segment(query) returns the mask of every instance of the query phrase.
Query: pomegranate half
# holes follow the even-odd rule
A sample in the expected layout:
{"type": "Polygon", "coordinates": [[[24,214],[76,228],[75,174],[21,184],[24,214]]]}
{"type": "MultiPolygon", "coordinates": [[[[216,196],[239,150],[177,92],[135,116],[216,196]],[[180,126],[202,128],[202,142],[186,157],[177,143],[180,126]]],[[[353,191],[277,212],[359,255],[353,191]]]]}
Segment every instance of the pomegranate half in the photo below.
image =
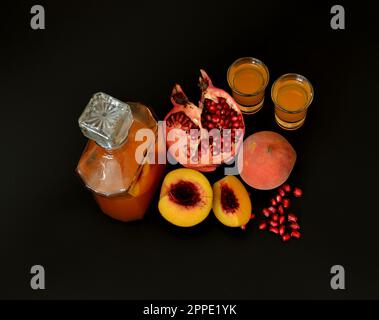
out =
{"type": "Polygon", "coordinates": [[[176,84],[172,92],[171,99],[173,106],[172,110],[165,116],[166,130],[166,140],[168,149],[171,156],[183,166],[205,172],[209,171],[213,171],[221,164],[233,160],[239,149],[243,141],[243,137],[245,132],[245,126],[242,114],[238,106],[232,97],[228,93],[221,89],[214,86],[211,80],[204,70],[200,70],[201,74],[199,80],[199,84],[201,91],[201,98],[199,103],[199,107],[191,102],[184,93],[180,85],[176,84]],[[171,148],[180,140],[185,142],[181,148],[171,148]],[[175,129],[182,129],[173,131],[175,129]]]}

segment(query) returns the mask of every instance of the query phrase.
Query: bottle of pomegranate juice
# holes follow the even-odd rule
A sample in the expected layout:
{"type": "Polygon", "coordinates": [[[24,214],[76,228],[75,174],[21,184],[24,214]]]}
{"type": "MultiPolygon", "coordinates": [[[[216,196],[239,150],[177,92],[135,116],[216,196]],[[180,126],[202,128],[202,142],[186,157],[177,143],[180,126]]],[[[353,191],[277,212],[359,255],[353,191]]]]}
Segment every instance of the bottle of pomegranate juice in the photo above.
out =
{"type": "Polygon", "coordinates": [[[79,126],[85,136],[89,139],[77,166],[77,172],[86,186],[93,194],[96,201],[104,213],[118,220],[129,221],[143,218],[162,177],[165,168],[165,164],[157,164],[158,125],[156,119],[148,107],[140,103],[132,102],[125,103],[101,92],[94,94],[79,119],[79,126]],[[136,133],[141,129],[147,129],[152,131],[155,138],[147,147],[142,157],[136,157],[136,151],[139,146],[147,141],[136,141],[136,133]],[[152,156],[151,151],[156,162],[148,161],[148,156],[152,156]]]}

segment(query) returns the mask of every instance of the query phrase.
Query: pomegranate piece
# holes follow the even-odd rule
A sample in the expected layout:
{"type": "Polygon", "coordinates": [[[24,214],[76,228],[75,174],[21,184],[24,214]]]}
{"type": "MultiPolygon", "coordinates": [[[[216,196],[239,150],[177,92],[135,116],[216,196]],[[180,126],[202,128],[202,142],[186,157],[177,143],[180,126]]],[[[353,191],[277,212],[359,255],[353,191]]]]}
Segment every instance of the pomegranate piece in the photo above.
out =
{"type": "Polygon", "coordinates": [[[288,221],[293,222],[297,222],[297,218],[295,214],[291,213],[289,213],[288,216],[288,221]]]}
{"type": "Polygon", "coordinates": [[[245,124],[240,109],[234,100],[228,93],[221,89],[214,87],[211,80],[204,70],[201,70],[200,82],[201,96],[199,107],[190,102],[178,83],[172,91],[171,100],[173,107],[171,111],[165,116],[166,126],[166,136],[167,146],[171,156],[183,166],[205,172],[208,171],[214,171],[218,165],[232,160],[237,153],[242,143],[245,130],[245,124]],[[174,129],[182,129],[174,132],[173,136],[181,141],[187,142],[181,150],[172,150],[169,148],[176,143],[176,140],[168,139],[170,131],[174,129]],[[217,129],[217,131],[208,132],[213,129],[217,129]]]}
{"type": "Polygon", "coordinates": [[[287,194],[285,192],[281,187],[280,189],[279,187],[278,192],[281,197],[283,197],[287,194]]]}
{"type": "Polygon", "coordinates": [[[278,228],[271,226],[269,229],[269,231],[273,233],[278,234],[279,232],[278,228]]]}
{"type": "Polygon", "coordinates": [[[286,219],[285,216],[281,215],[283,216],[280,216],[279,220],[279,224],[281,225],[284,224],[286,219]]]}
{"type": "Polygon", "coordinates": [[[285,184],[282,186],[283,190],[287,193],[290,193],[292,188],[291,187],[289,184],[285,184]]]}
{"type": "Polygon", "coordinates": [[[280,215],[284,215],[284,208],[281,204],[278,208],[278,211],[280,215]]]}
{"type": "Polygon", "coordinates": [[[271,205],[275,207],[277,204],[277,203],[276,199],[271,199],[271,205]]]}
{"type": "Polygon", "coordinates": [[[293,192],[294,196],[298,198],[302,196],[303,195],[303,191],[299,188],[295,187],[293,192]]]}
{"type": "Polygon", "coordinates": [[[282,237],[282,240],[285,242],[289,241],[291,237],[287,232],[286,235],[285,233],[282,237]]]}
{"type": "Polygon", "coordinates": [[[272,213],[276,213],[277,212],[276,208],[271,206],[271,207],[268,208],[269,212],[272,213]]]}
{"type": "Polygon", "coordinates": [[[274,227],[278,227],[279,223],[278,225],[278,222],[271,220],[270,223],[271,226],[274,227]]]}
{"type": "Polygon", "coordinates": [[[282,224],[279,228],[279,235],[283,236],[283,235],[285,232],[285,226],[283,225],[282,224]]]}
{"type": "Polygon", "coordinates": [[[299,239],[301,237],[301,233],[298,231],[292,231],[291,233],[291,237],[293,237],[299,239]]]}
{"type": "Polygon", "coordinates": [[[262,211],[263,215],[268,218],[270,216],[271,212],[266,208],[265,207],[262,211]]]}
{"type": "Polygon", "coordinates": [[[282,201],[282,197],[279,193],[276,197],[276,201],[277,203],[281,203],[282,201]]]}
{"type": "Polygon", "coordinates": [[[267,228],[267,223],[265,222],[263,222],[259,224],[259,230],[263,230],[267,228]]]}
{"type": "Polygon", "coordinates": [[[300,228],[299,224],[295,223],[291,223],[293,224],[290,224],[290,228],[294,230],[299,230],[300,228]]]}
{"type": "Polygon", "coordinates": [[[283,207],[287,209],[290,207],[290,200],[288,198],[284,198],[283,201],[283,207]]]}

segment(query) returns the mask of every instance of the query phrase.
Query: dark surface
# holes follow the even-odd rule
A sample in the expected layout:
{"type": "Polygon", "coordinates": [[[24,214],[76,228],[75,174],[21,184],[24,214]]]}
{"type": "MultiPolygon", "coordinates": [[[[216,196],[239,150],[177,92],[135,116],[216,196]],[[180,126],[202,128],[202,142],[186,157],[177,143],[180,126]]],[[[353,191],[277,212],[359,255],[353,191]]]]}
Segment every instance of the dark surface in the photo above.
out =
{"type": "MultiPolygon", "coordinates": [[[[238,298],[242,299],[287,298],[379,298],[378,217],[377,118],[378,71],[377,13],[367,4],[346,5],[346,31],[333,31],[329,24],[331,3],[253,1],[195,5],[191,3],[138,1],[118,3],[111,1],[43,1],[46,11],[46,30],[34,31],[29,27],[31,3],[8,5],[2,2],[0,67],[2,121],[0,128],[2,137],[0,227],[1,277],[0,298],[238,298]],[[283,73],[296,72],[308,76],[315,88],[315,98],[304,127],[295,132],[284,132],[275,123],[269,93],[263,110],[253,117],[246,117],[248,134],[261,130],[273,130],[284,135],[297,150],[298,160],[290,182],[305,189],[305,196],[293,206],[301,220],[303,239],[285,244],[267,233],[259,233],[254,225],[244,232],[223,227],[212,215],[199,227],[183,230],[168,224],[159,215],[155,200],[144,220],[125,224],[114,221],[100,212],[88,191],[83,188],[73,171],[86,141],[77,127],[77,118],[93,93],[101,90],[116,97],[142,101],[154,108],[161,119],[171,107],[168,97],[174,83],[179,81],[194,102],[198,99],[197,81],[199,68],[205,68],[218,86],[227,89],[226,70],[230,63],[240,56],[252,56],[262,59],[270,69],[271,81],[283,73]],[[46,291],[30,290],[30,266],[41,263],[46,269],[46,291]],[[330,267],[339,263],[346,268],[346,291],[333,291],[330,287],[330,267]]],[[[271,193],[252,191],[254,208],[261,208],[271,193]]],[[[208,177],[212,182],[223,174],[221,169],[208,177]]]]}

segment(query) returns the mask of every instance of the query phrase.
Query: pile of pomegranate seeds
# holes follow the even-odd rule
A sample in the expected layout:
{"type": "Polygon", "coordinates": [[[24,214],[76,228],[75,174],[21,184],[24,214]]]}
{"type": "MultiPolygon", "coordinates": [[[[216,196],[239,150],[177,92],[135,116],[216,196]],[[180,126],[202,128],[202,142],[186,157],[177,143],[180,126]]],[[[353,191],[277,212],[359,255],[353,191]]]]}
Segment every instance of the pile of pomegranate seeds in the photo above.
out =
{"type": "Polygon", "coordinates": [[[289,197],[293,195],[294,197],[299,198],[304,194],[300,188],[294,188],[293,190],[289,184],[284,184],[277,190],[278,192],[276,196],[270,202],[271,206],[262,210],[263,220],[258,226],[259,230],[267,230],[281,237],[284,242],[286,242],[293,238],[299,239],[301,237],[300,228],[297,216],[289,210],[291,205],[291,201],[289,197]]]}

